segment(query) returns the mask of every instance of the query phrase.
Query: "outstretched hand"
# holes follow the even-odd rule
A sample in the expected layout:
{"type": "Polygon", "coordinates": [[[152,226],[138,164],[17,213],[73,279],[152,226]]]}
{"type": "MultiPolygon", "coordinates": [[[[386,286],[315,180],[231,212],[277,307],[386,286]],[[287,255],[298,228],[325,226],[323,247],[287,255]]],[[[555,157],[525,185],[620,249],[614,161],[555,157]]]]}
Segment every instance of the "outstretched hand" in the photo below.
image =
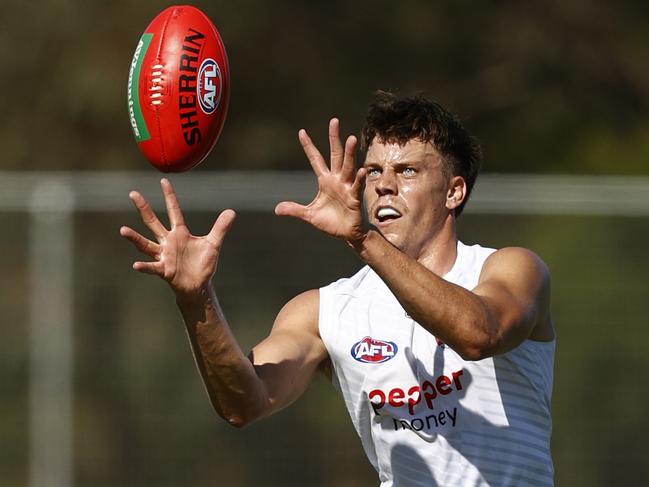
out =
{"type": "Polygon", "coordinates": [[[133,243],[138,250],[153,260],[149,261],[136,261],[132,267],[137,271],[156,275],[167,281],[178,296],[190,296],[204,289],[208,286],[215,271],[224,237],[236,216],[234,210],[225,210],[220,214],[209,233],[203,236],[193,236],[186,225],[171,183],[166,179],[162,179],[161,184],[170,224],[169,230],[160,222],[148,202],[135,190],[128,195],[136,207],[144,223],[154,236],[156,241],[148,239],[126,225],[120,228],[120,234],[133,243]]]}
{"type": "Polygon", "coordinates": [[[329,137],[331,161],[330,168],[304,129],[299,131],[299,140],[317,178],[319,192],[313,201],[306,206],[293,202],[280,202],[275,209],[275,214],[296,217],[312,225],[323,232],[350,242],[355,242],[363,238],[361,193],[366,171],[363,167],[356,172],[354,164],[354,155],[357,143],[356,137],[352,136],[348,137],[343,149],[339,134],[339,121],[334,118],[329,123],[329,137]]]}

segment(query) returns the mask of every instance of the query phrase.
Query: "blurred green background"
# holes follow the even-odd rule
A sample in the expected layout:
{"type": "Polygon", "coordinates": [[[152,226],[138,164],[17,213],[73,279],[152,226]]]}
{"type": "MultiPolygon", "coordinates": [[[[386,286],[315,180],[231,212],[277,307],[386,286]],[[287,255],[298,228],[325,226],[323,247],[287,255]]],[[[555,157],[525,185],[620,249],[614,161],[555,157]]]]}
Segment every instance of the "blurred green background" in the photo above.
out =
{"type": "MultiPolygon", "coordinates": [[[[213,18],[228,48],[232,78],[231,104],[226,126],[212,154],[194,171],[269,170],[306,169],[295,133],[305,126],[322,146],[329,116],[341,117],[344,132],[358,133],[373,90],[422,91],[455,111],[484,143],[486,172],[646,176],[649,172],[649,4],[640,1],[598,2],[571,0],[529,3],[497,1],[306,2],[249,0],[193,2],[213,18]]],[[[134,213],[81,211],[74,214],[74,438],[74,483],[80,486],[370,486],[378,484],[340,400],[326,380],[317,380],[302,399],[278,415],[242,430],[233,430],[213,414],[195,369],[172,294],[164,283],[129,269],[137,253],[116,233],[122,223],[141,228],[134,213]]],[[[649,336],[647,218],[619,216],[483,215],[469,212],[458,223],[462,240],[491,246],[522,245],[536,250],[550,266],[553,277],[553,311],[559,336],[555,371],[553,450],[558,486],[643,485],[649,483],[649,463],[642,439],[649,431],[649,389],[645,375],[649,362],[645,344],[649,336]]],[[[153,181],[160,177],[140,156],[131,134],[126,111],[126,77],[133,49],[146,24],[169,3],[43,0],[29,4],[12,0],[4,2],[0,28],[4,122],[0,127],[0,171],[147,171],[153,181]]],[[[345,246],[297,222],[275,218],[269,211],[242,212],[228,238],[215,281],[223,306],[245,350],[264,337],[281,306],[295,294],[352,273],[362,265],[345,246]]],[[[10,487],[29,484],[29,310],[31,299],[28,213],[0,209],[2,339],[0,351],[0,485],[10,487]]],[[[208,231],[219,207],[212,212],[189,212],[186,220],[197,233],[208,231]]]]}

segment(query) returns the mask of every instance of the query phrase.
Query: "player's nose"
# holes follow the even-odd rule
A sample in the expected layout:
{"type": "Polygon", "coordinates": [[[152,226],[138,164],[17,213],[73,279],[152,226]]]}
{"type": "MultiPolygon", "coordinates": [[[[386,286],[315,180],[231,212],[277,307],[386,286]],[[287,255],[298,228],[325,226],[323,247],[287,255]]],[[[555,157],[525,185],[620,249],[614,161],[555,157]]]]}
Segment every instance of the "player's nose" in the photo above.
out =
{"type": "Polygon", "coordinates": [[[396,194],[397,190],[397,182],[395,172],[389,168],[382,171],[377,182],[375,186],[376,191],[379,195],[390,194],[396,194]]]}

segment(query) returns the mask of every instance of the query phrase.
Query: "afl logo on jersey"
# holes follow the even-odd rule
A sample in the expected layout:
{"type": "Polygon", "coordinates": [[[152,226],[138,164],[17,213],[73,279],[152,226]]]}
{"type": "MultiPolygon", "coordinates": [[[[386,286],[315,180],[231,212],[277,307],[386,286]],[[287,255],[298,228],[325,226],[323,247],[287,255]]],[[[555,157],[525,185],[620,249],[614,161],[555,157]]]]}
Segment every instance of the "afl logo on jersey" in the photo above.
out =
{"type": "Polygon", "coordinates": [[[222,92],[222,78],[219,66],[213,59],[207,58],[201,64],[198,75],[198,81],[196,87],[198,100],[202,111],[208,115],[213,113],[219,105],[222,92]]]}
{"type": "Polygon", "coordinates": [[[379,340],[374,339],[368,336],[353,345],[351,349],[351,356],[357,361],[364,363],[382,363],[391,359],[396,355],[398,348],[394,342],[379,340]]]}

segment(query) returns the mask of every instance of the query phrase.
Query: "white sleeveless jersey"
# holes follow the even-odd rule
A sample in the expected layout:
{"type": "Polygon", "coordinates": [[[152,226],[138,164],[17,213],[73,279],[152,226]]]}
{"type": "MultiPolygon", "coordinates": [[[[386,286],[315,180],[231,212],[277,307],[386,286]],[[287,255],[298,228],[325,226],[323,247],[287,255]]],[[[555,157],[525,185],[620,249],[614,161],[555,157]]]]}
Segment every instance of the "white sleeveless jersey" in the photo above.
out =
{"type": "MultiPolygon", "coordinates": [[[[342,395],[369,460],[378,472],[382,487],[439,486],[552,486],[553,468],[549,445],[551,428],[550,401],[553,377],[554,342],[539,342],[527,340],[511,352],[474,362],[466,361],[410,318],[388,288],[373,270],[366,266],[351,278],[340,280],[320,289],[319,329],[333,365],[333,382],[342,395]]],[[[476,246],[466,246],[458,241],[458,253],[453,269],[443,278],[470,290],[476,286],[484,261],[495,250],[476,246]]]]}

